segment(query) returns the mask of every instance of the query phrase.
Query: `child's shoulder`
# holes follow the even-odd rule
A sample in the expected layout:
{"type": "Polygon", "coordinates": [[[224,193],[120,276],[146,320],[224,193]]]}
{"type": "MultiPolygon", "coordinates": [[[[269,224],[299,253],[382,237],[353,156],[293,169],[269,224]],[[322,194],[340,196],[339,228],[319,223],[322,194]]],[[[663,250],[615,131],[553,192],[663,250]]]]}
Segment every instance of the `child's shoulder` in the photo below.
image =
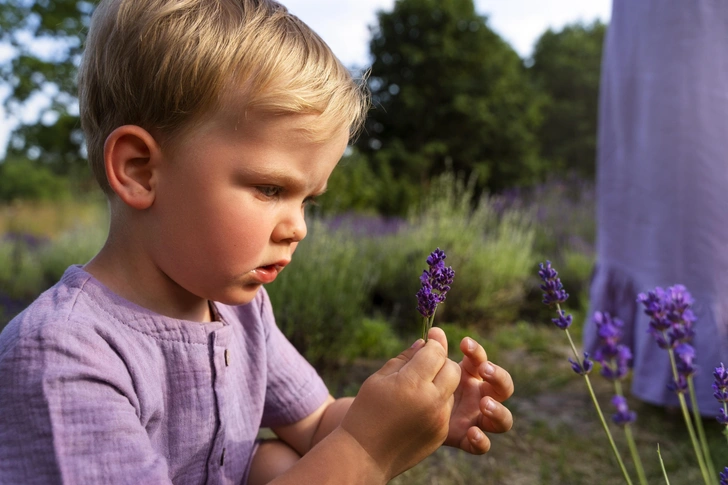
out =
{"type": "Polygon", "coordinates": [[[104,320],[103,302],[95,301],[97,297],[93,291],[89,292],[85,285],[93,278],[79,266],[70,266],[57,283],[43,293],[25,309],[9,322],[0,335],[0,356],[10,347],[23,340],[45,341],[55,333],[72,334],[76,330],[85,326],[92,326],[91,322],[97,323],[104,320]]]}

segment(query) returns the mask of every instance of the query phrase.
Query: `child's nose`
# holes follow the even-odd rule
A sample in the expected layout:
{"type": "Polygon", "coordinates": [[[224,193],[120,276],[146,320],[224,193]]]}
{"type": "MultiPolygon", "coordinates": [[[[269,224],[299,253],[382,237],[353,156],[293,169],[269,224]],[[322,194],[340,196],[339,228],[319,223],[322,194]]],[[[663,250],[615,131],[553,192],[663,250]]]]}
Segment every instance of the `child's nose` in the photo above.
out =
{"type": "Polygon", "coordinates": [[[304,216],[303,210],[300,210],[287,217],[278,224],[275,229],[273,235],[274,241],[279,242],[289,241],[290,242],[298,242],[304,239],[307,234],[307,225],[304,216]]]}

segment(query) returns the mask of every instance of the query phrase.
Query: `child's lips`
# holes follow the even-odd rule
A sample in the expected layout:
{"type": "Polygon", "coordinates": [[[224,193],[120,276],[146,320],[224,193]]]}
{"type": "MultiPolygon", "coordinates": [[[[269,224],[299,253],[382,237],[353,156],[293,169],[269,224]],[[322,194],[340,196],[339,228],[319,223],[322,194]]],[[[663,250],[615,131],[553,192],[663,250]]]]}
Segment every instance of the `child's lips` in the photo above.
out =
{"type": "Polygon", "coordinates": [[[288,261],[282,261],[269,265],[261,266],[253,270],[252,273],[255,279],[262,284],[265,284],[273,282],[282,269],[288,264],[288,261]]]}

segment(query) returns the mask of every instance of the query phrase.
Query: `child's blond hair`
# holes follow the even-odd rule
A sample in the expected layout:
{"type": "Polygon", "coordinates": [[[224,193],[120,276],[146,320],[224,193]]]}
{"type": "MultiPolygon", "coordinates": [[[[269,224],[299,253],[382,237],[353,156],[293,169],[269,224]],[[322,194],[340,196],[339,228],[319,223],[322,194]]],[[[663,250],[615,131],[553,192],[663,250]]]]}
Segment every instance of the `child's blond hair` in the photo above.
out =
{"type": "Polygon", "coordinates": [[[336,130],[348,126],[354,134],[361,126],[369,103],[362,83],[357,83],[321,38],[283,6],[272,0],[103,0],[94,13],[79,74],[79,92],[81,123],[86,136],[88,156],[95,177],[105,192],[111,192],[105,173],[103,149],[106,138],[115,128],[127,124],[141,126],[160,138],[162,146],[182,133],[205,115],[215,111],[234,98],[243,110],[261,110],[266,112],[318,114],[317,121],[310,129],[312,137],[322,140],[336,130]]]}

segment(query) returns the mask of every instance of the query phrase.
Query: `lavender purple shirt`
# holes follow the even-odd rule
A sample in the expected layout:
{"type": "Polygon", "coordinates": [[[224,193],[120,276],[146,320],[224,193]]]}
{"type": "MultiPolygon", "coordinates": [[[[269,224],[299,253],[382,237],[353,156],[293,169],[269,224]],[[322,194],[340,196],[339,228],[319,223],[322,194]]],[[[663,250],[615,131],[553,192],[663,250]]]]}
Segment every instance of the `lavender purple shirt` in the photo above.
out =
{"type": "Polygon", "coordinates": [[[119,297],[77,265],[68,269],[62,279],[16,318],[0,333],[0,484],[68,483],[199,484],[245,483],[259,428],[293,423],[309,415],[324,402],[329,392],[318,375],[276,327],[268,295],[262,288],[251,303],[237,307],[215,304],[220,321],[205,324],[163,317],[119,297]]]}

